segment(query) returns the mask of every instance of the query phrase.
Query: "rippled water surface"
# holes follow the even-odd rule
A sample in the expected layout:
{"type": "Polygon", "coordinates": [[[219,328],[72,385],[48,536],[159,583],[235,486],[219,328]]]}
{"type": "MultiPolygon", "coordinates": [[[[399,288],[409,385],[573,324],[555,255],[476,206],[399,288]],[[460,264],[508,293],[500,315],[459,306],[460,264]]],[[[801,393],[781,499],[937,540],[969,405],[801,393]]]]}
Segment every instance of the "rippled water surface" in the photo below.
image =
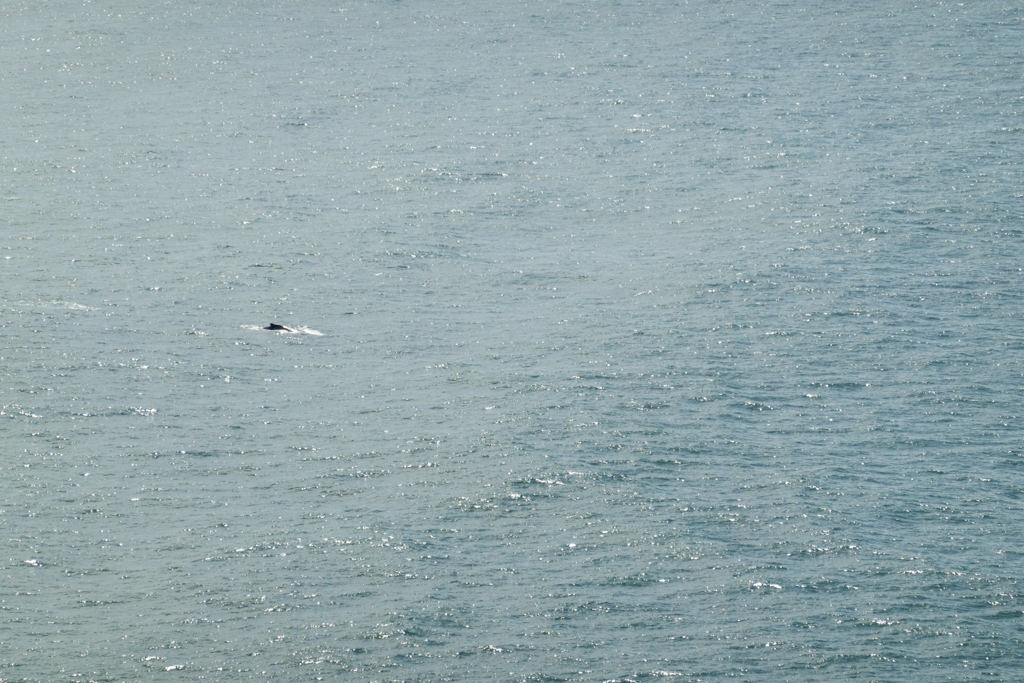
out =
{"type": "Polygon", "coordinates": [[[1021,535],[1024,500],[1022,280],[1024,213],[1024,12],[1015,3],[649,2],[104,2],[9,3],[0,9],[0,607],[0,680],[693,681],[1016,680],[1024,663],[1021,535]],[[262,330],[270,322],[321,335],[262,330]]]}

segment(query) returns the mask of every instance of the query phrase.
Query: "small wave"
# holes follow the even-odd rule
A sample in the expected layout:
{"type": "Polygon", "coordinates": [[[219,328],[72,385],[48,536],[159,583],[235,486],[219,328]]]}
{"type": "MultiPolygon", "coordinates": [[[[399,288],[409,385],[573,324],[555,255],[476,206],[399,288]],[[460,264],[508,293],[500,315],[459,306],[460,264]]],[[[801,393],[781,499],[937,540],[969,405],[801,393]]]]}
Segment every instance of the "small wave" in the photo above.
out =
{"type": "Polygon", "coordinates": [[[14,308],[37,309],[51,308],[51,307],[67,309],[67,310],[86,311],[97,310],[88,306],[68,301],[57,300],[43,301],[23,301],[13,302],[8,304],[14,308]]]}

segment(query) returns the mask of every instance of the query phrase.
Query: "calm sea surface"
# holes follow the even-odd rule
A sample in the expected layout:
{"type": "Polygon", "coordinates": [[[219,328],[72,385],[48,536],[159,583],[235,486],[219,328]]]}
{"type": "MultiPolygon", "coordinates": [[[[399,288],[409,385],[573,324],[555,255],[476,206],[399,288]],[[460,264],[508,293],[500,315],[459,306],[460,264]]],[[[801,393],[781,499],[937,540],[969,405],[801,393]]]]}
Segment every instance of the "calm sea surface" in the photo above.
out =
{"type": "Polygon", "coordinates": [[[824,681],[1018,681],[1024,664],[1024,11],[1018,2],[555,2],[324,2],[8,1],[0,9],[0,681],[824,681]],[[321,335],[263,331],[268,323],[320,331],[321,335]]]}

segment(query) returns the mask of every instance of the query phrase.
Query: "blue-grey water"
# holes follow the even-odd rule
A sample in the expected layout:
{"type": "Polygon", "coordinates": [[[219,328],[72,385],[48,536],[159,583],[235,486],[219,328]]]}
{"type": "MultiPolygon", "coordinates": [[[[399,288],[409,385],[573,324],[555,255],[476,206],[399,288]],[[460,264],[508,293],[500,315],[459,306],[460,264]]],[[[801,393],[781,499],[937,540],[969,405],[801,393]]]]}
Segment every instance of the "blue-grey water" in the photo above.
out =
{"type": "Polygon", "coordinates": [[[53,0],[0,6],[0,681],[631,681],[1018,681],[1024,661],[1024,406],[1024,8],[1006,0],[900,3],[653,1],[363,2],[53,0]],[[262,331],[270,322],[322,332],[322,336],[262,331]]]}

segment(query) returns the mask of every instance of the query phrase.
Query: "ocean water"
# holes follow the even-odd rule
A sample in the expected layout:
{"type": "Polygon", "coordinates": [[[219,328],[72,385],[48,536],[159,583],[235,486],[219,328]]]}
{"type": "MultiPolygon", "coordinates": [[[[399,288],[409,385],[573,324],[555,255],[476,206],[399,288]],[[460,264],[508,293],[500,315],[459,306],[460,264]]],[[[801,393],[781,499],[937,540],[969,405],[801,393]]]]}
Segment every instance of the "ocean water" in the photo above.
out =
{"type": "Polygon", "coordinates": [[[0,681],[629,681],[1018,681],[1024,661],[1024,430],[1020,427],[1024,394],[1024,12],[1018,3],[648,2],[141,2],[59,1],[0,6],[0,624],[0,681]],[[263,331],[270,322],[321,334],[263,331]]]}

